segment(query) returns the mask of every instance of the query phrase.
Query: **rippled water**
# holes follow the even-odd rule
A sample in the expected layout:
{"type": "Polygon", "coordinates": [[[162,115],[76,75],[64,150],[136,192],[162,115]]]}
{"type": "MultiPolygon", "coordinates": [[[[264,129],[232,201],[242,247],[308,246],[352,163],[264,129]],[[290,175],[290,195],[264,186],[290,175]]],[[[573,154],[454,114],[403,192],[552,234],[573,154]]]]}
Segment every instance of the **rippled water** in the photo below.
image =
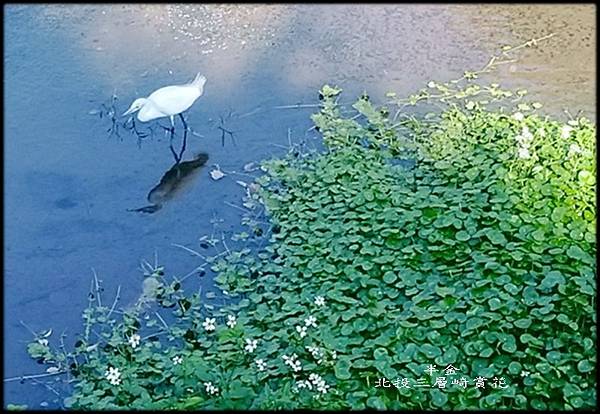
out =
{"type": "MultiPolygon", "coordinates": [[[[279,105],[316,102],[317,89],[326,82],[343,87],[348,102],[365,89],[377,101],[389,90],[406,95],[424,86],[429,79],[446,80],[459,77],[464,70],[481,68],[503,44],[517,44],[554,31],[557,35],[533,49],[525,49],[517,63],[500,69],[493,78],[503,86],[527,88],[532,96],[546,104],[547,112],[563,117],[563,108],[595,118],[596,7],[591,5],[270,5],[67,5],[7,6],[5,16],[5,304],[4,377],[40,373],[44,367],[29,359],[24,348],[31,335],[18,321],[22,320],[35,331],[54,327],[51,343],[58,344],[58,335],[66,327],[70,345],[81,324],[81,311],[86,305],[93,267],[102,280],[109,298],[120,284],[124,305],[139,295],[143,277],[138,268],[141,259],[152,261],[156,251],[168,274],[184,276],[198,264],[194,257],[173,243],[198,249],[198,237],[213,232],[229,234],[239,228],[239,211],[224,202],[239,204],[243,189],[235,181],[249,177],[232,175],[215,182],[208,176],[212,163],[227,171],[241,171],[245,163],[282,153],[289,137],[317,142],[308,117],[312,109],[271,109],[279,105]],[[199,70],[208,77],[204,95],[187,114],[190,126],[205,137],[188,137],[187,159],[199,152],[208,152],[210,159],[191,184],[155,214],[139,214],[126,211],[146,204],[146,196],[173,163],[168,140],[160,134],[138,146],[137,139],[122,130],[122,139],[107,136],[108,120],[91,114],[116,93],[119,114],[135,99],[161,86],[190,81],[199,70]],[[220,117],[235,134],[237,146],[228,141],[221,147],[220,117]]],[[[56,407],[61,403],[53,391],[31,381],[21,385],[18,381],[5,383],[5,403],[27,403],[31,408],[56,407]]],[[[207,277],[194,282],[209,291],[212,283],[207,277]]]]}

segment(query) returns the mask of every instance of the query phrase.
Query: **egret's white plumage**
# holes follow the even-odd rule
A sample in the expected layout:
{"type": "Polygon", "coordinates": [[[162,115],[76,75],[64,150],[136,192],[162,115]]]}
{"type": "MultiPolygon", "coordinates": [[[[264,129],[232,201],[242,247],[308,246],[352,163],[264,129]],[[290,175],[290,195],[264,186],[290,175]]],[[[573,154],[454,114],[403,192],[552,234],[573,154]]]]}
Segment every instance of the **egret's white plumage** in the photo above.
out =
{"type": "Polygon", "coordinates": [[[198,73],[193,81],[187,84],[181,85],[166,86],[155,91],[146,98],[137,98],[123,116],[139,111],[137,117],[140,121],[145,122],[164,117],[170,117],[172,126],[174,123],[174,116],[181,113],[190,108],[197,99],[202,95],[206,77],[198,73]]]}

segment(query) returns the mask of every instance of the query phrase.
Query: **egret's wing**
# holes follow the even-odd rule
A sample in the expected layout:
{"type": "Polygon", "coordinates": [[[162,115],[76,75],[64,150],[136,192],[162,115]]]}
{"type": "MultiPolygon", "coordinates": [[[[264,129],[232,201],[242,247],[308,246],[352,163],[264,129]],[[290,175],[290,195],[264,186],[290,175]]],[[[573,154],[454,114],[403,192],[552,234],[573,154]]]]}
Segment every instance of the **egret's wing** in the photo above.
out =
{"type": "Polygon", "coordinates": [[[178,114],[188,109],[195,101],[199,96],[198,89],[194,87],[176,85],[178,86],[169,86],[161,88],[152,93],[148,98],[157,108],[166,115],[173,115],[178,114]]]}

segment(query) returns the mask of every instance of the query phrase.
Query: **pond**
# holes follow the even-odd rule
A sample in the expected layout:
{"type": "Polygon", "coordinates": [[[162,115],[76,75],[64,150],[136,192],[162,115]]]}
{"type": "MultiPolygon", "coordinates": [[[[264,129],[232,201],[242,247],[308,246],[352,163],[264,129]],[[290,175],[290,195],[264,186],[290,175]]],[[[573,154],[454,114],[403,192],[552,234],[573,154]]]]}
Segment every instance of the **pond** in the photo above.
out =
{"type": "MultiPolygon", "coordinates": [[[[551,33],[557,34],[535,48],[524,49],[518,62],[500,68],[493,79],[504,87],[528,89],[531,97],[544,103],[547,112],[565,119],[564,108],[595,118],[596,43],[595,6],[583,5],[272,5],[13,5],[5,8],[5,262],[4,378],[44,372],[26,353],[26,344],[32,337],[22,321],[35,332],[54,327],[51,342],[55,344],[64,328],[68,347],[81,327],[81,311],[87,306],[92,274],[96,273],[110,299],[121,285],[121,304],[131,303],[141,291],[143,276],[139,269],[141,260],[155,261],[155,254],[170,274],[185,276],[197,266],[198,260],[180,245],[199,250],[199,237],[212,233],[226,237],[240,230],[240,206],[243,189],[235,180],[249,180],[241,173],[245,164],[284,153],[290,141],[306,140],[310,145],[318,145],[319,136],[311,129],[310,114],[315,108],[277,108],[302,103],[317,104],[317,90],[326,83],[342,86],[347,102],[364,91],[379,103],[390,90],[402,96],[416,91],[432,79],[443,81],[460,77],[465,70],[480,69],[502,45],[514,45],[551,33]],[[116,96],[117,114],[124,112],[132,101],[164,85],[189,82],[199,71],[208,78],[204,94],[187,114],[189,126],[198,134],[187,137],[186,161],[201,153],[209,154],[205,165],[199,166],[183,188],[159,210],[151,213],[129,211],[147,205],[146,195],[174,165],[168,138],[160,132],[140,143],[135,135],[121,129],[119,137],[106,131],[112,123],[97,110],[116,96]],[[228,176],[216,181],[208,174],[217,164],[228,176]],[[219,126],[235,133],[233,141],[219,126]]],[[[4,382],[5,402],[26,404],[31,408],[53,408],[61,406],[55,390],[30,381],[4,382]]],[[[206,293],[212,289],[211,279],[196,278],[206,293]]]]}

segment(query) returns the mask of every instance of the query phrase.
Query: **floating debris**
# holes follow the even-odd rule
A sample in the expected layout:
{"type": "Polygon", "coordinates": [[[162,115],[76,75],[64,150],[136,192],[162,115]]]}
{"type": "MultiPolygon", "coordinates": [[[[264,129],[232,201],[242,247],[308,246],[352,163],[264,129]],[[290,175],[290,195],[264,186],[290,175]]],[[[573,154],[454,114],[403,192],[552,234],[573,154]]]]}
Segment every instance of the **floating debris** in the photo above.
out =
{"type": "Polygon", "coordinates": [[[260,168],[255,162],[251,162],[244,165],[243,170],[246,172],[252,172],[257,170],[260,168]]]}
{"type": "Polygon", "coordinates": [[[217,165],[215,166],[216,168],[212,170],[211,170],[210,174],[212,179],[216,181],[224,177],[226,175],[219,169],[221,168],[217,165]]]}

